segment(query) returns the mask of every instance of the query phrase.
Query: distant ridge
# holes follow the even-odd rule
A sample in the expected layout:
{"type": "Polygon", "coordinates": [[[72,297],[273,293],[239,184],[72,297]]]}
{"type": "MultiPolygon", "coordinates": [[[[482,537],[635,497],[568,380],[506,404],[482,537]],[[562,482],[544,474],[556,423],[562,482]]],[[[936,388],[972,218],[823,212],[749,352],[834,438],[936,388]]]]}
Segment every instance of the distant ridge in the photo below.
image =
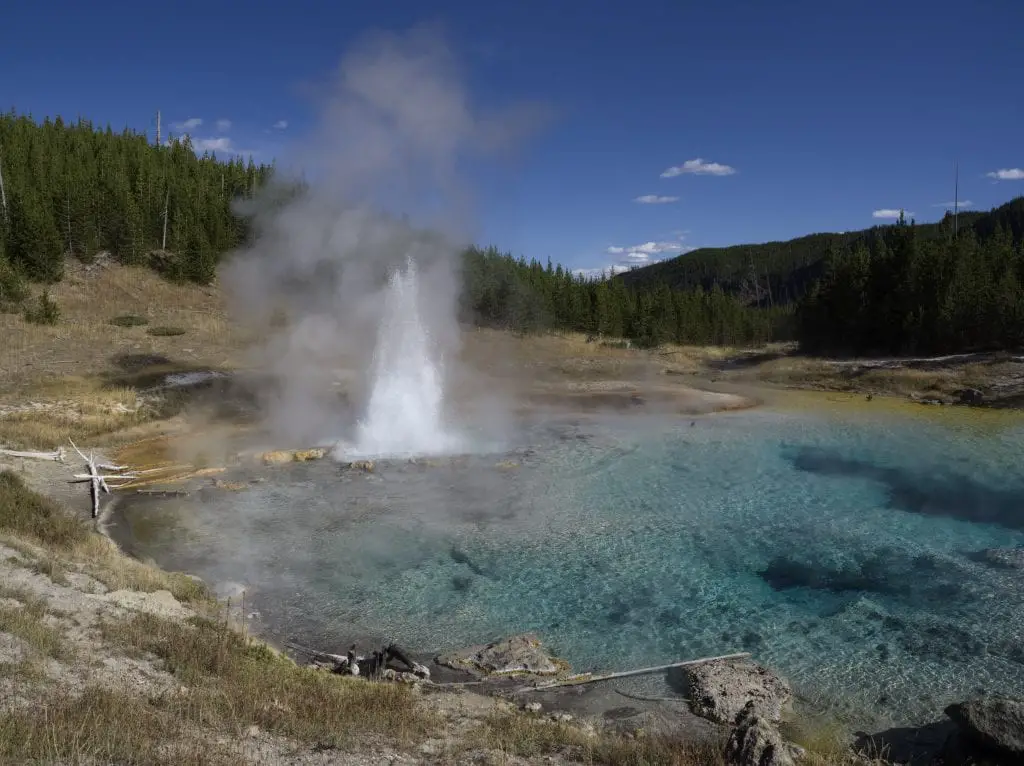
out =
{"type": "MultiPolygon", "coordinates": [[[[868,244],[888,226],[875,226],[858,231],[839,233],[815,233],[789,240],[715,248],[701,248],[664,261],[619,274],[615,277],[628,287],[641,289],[666,284],[673,289],[712,288],[717,284],[727,293],[740,296],[757,295],[759,303],[770,299],[775,305],[786,305],[799,301],[821,275],[825,257],[833,247],[851,246],[861,239],[868,244]]],[[[986,212],[958,212],[960,236],[971,229],[980,240],[989,239],[1000,226],[1010,232],[1017,243],[1024,239],[1024,195],[986,212]]],[[[953,231],[953,212],[948,212],[939,223],[916,224],[917,235],[923,239],[951,238],[953,231]]]]}

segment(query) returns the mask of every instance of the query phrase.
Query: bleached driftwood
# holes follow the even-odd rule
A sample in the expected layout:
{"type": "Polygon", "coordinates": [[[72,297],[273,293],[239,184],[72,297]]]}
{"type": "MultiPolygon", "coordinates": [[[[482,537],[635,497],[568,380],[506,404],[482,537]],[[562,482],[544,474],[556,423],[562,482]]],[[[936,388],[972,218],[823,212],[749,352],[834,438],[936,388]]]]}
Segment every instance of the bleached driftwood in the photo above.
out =
{"type": "Polygon", "coordinates": [[[120,480],[129,481],[136,478],[134,474],[114,475],[107,475],[100,473],[100,469],[116,473],[125,470],[125,467],[108,464],[97,464],[93,455],[86,456],[70,438],[69,441],[71,445],[86,464],[88,470],[88,474],[76,474],[71,483],[89,483],[92,503],[92,518],[97,518],[99,514],[100,494],[112,492],[107,482],[120,480]]]}
{"type": "Polygon", "coordinates": [[[63,462],[64,458],[64,449],[58,448],[52,452],[23,451],[4,449],[0,449],[0,455],[10,457],[32,459],[49,460],[59,462],[63,462]]]}
{"type": "MultiPolygon", "coordinates": [[[[105,481],[116,480],[129,480],[137,478],[134,474],[125,474],[123,475],[103,475],[99,476],[100,479],[105,481]]],[[[71,483],[75,483],[92,480],[92,474],[75,474],[75,480],[71,483]]]]}
{"type": "Polygon", "coordinates": [[[573,686],[640,675],[647,675],[668,670],[673,668],[684,667],[721,661],[747,658],[751,656],[749,652],[745,652],[671,663],[658,666],[596,675],[586,674],[544,683],[533,686],[526,686],[515,689],[516,693],[522,692],[546,690],[560,687],[573,686]]]}

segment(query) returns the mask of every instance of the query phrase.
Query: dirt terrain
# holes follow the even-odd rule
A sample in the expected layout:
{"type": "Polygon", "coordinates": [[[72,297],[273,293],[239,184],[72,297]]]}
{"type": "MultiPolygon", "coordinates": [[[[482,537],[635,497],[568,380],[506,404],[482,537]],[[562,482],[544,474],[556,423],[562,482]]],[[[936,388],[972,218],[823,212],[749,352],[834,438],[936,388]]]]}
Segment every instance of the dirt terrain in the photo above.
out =
{"type": "MultiPolygon", "coordinates": [[[[146,484],[199,473],[215,483],[218,470],[258,427],[246,351],[255,338],[233,330],[217,289],[170,285],[147,271],[100,263],[89,268],[72,264],[68,278],[50,292],[62,312],[56,326],[29,325],[18,315],[0,315],[0,450],[67,450],[67,464],[0,454],[0,708],[0,762],[232,764],[534,763],[713,764],[721,760],[721,739],[687,739],[670,726],[650,735],[625,732],[606,716],[609,702],[592,694],[546,698],[540,715],[466,689],[380,684],[307,670],[246,636],[244,605],[219,603],[200,582],[124,557],[90,520],[87,485],[68,483],[81,466],[69,444],[141,467],[156,468],[146,484]],[[149,324],[112,323],[113,318],[142,315],[149,324]],[[176,330],[151,334],[153,326],[176,330]]],[[[612,340],[561,334],[522,338],[498,331],[466,329],[457,396],[500,395],[522,407],[610,408],[689,415],[754,406],[775,387],[800,387],[958,400],[961,388],[978,388],[986,402],[1011,402],[1019,393],[1016,357],[834,363],[800,358],[785,346],[757,350],[676,348],[641,351],[612,340]]],[[[843,734],[818,725],[797,738],[807,749],[805,763],[865,763],[851,756],[843,734]]],[[[662,721],[682,721],[673,703],[625,701],[616,710],[657,708],[662,721]]]]}

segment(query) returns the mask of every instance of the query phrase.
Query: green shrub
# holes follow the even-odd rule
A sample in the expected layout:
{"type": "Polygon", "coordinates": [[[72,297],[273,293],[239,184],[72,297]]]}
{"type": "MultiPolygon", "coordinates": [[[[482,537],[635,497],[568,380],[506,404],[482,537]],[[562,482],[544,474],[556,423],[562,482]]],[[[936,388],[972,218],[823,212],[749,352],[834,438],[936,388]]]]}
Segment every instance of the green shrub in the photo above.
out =
{"type": "Polygon", "coordinates": [[[183,328],[172,326],[156,326],[150,328],[146,331],[148,335],[156,337],[168,337],[184,335],[187,331],[183,328]]]}
{"type": "Polygon", "coordinates": [[[59,319],[60,315],[60,310],[56,303],[50,298],[48,291],[44,291],[40,296],[36,305],[26,307],[24,313],[25,320],[30,323],[42,325],[55,325],[59,319]]]}
{"type": "Polygon", "coordinates": [[[28,292],[24,279],[13,266],[0,255],[0,312],[17,312],[28,296],[28,292]]]}
{"type": "Polygon", "coordinates": [[[129,314],[123,314],[125,315],[120,315],[110,320],[110,324],[125,328],[141,326],[148,324],[149,320],[145,317],[139,315],[129,314]]]}

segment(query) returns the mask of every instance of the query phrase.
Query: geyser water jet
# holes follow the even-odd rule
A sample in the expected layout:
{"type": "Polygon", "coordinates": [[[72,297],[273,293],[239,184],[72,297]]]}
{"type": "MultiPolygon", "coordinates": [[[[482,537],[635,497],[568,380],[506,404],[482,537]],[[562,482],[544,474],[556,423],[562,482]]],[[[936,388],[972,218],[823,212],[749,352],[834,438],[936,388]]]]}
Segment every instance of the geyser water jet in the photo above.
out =
{"type": "Polygon", "coordinates": [[[374,353],[372,387],[365,416],[358,424],[355,448],[345,452],[349,455],[385,457],[443,454],[461,450],[463,440],[444,426],[444,379],[443,360],[433,343],[421,314],[419,280],[415,261],[409,256],[404,265],[391,273],[384,299],[384,309],[374,353]]]}
{"type": "Polygon", "coordinates": [[[458,449],[458,439],[441,424],[446,379],[465,392],[457,414],[467,432],[503,432],[505,403],[490,395],[485,406],[478,393],[486,387],[468,385],[476,372],[458,358],[461,254],[472,239],[472,196],[463,179],[466,162],[474,161],[473,176],[482,172],[480,161],[515,144],[531,121],[520,109],[483,112],[473,104],[459,65],[440,29],[419,26],[405,33],[373,33],[349,45],[336,73],[318,86],[318,114],[309,135],[289,148],[287,160],[255,196],[238,202],[236,209],[251,222],[253,237],[226,264],[220,272],[237,321],[263,340],[253,346],[247,365],[264,373],[267,384],[259,389],[267,441],[280,445],[338,444],[339,457],[359,453],[396,454],[449,452],[458,449]]]}

